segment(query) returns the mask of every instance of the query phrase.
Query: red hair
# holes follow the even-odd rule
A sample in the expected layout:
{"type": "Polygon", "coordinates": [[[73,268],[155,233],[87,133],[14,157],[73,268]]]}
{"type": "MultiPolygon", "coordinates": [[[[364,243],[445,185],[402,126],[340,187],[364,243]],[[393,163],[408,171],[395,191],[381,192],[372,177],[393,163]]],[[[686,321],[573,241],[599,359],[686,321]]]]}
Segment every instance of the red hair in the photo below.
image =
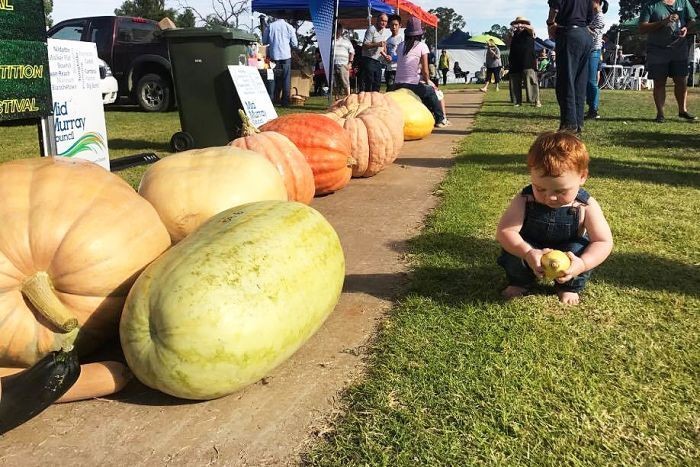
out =
{"type": "Polygon", "coordinates": [[[527,165],[530,170],[534,169],[542,172],[544,176],[556,177],[567,171],[575,171],[580,174],[588,173],[589,155],[583,142],[573,133],[564,131],[556,132],[550,131],[540,134],[529,149],[527,157],[527,165]]]}

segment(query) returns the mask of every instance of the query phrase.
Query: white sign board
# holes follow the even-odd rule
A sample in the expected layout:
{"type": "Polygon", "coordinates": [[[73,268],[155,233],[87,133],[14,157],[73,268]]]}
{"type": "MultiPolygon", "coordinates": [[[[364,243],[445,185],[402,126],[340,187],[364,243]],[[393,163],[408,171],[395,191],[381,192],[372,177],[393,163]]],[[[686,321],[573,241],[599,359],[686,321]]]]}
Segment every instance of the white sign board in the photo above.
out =
{"type": "Polygon", "coordinates": [[[273,119],[277,118],[277,114],[271,101],[261,77],[259,71],[254,67],[235,65],[229,65],[228,68],[244,110],[251,122],[256,128],[273,119]]]}
{"type": "Polygon", "coordinates": [[[66,157],[74,157],[92,161],[109,170],[109,160],[106,129],[102,97],[100,89],[99,63],[95,43],[48,39],[48,48],[50,75],[53,101],[53,115],[55,130],[57,154],[66,157]]]}

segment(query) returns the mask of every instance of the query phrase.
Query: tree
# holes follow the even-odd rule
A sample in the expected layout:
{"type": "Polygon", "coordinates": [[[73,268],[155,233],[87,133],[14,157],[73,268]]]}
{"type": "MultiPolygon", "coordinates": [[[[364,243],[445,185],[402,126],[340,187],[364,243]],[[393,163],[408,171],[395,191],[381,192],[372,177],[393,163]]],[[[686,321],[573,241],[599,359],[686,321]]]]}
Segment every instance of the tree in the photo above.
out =
{"type": "Polygon", "coordinates": [[[487,34],[492,36],[497,37],[502,40],[505,40],[506,35],[509,29],[507,26],[502,26],[498,24],[494,24],[489,31],[486,31],[482,34],[487,34]]]}
{"type": "Polygon", "coordinates": [[[45,23],[47,27],[49,27],[53,26],[53,20],[51,16],[51,14],[53,10],[53,0],[44,0],[43,3],[44,3],[45,23]]]}
{"type": "MultiPolygon", "coordinates": [[[[437,29],[437,36],[438,42],[443,38],[447,36],[456,30],[464,28],[466,24],[466,22],[463,17],[455,12],[452,8],[438,7],[438,8],[429,10],[429,13],[436,15],[439,21],[437,29]]],[[[426,43],[430,46],[435,46],[435,28],[431,27],[426,27],[426,43]]]]}
{"type": "Polygon", "coordinates": [[[196,22],[195,16],[190,8],[186,8],[182,14],[179,14],[175,22],[178,27],[194,27],[196,22]]]}
{"type": "Polygon", "coordinates": [[[212,0],[212,13],[203,14],[186,2],[180,2],[179,6],[192,10],[199,20],[210,26],[221,26],[234,28],[238,29],[242,28],[249,30],[250,26],[241,22],[241,18],[250,11],[250,0],[212,0]]]}
{"type": "Polygon", "coordinates": [[[158,21],[166,17],[172,19],[178,27],[192,27],[195,23],[195,18],[191,11],[186,7],[182,15],[176,9],[170,8],[165,8],[165,0],[125,0],[121,7],[114,10],[115,15],[124,16],[132,16],[150,19],[158,21]]]}

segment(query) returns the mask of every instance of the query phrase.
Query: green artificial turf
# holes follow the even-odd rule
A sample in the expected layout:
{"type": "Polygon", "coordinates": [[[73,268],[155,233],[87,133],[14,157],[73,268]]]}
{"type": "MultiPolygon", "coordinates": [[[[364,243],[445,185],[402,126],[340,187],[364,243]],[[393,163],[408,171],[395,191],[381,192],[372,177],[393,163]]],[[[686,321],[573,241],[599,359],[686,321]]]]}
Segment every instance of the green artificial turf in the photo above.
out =
{"type": "MultiPolygon", "coordinates": [[[[700,126],[670,118],[664,126],[650,122],[655,113],[649,92],[603,92],[600,119],[587,125],[583,137],[593,158],[586,187],[601,204],[614,232],[615,248],[610,258],[595,271],[578,307],[566,307],[544,286],[534,295],[511,302],[503,302],[499,291],[506,285],[502,270],[494,263],[500,249],[494,239],[497,220],[513,195],[528,182],[523,156],[537,133],[558,126],[558,111],[552,90],[543,90],[544,107],[514,107],[507,102],[507,92],[489,93],[471,134],[461,142],[456,164],[439,190],[443,199],[420,235],[412,241],[413,271],[409,289],[387,318],[371,350],[365,377],[346,392],[335,429],[304,458],[311,465],[697,465],[700,449],[700,126]]],[[[700,93],[691,94],[691,109],[700,107],[700,93]]]]}

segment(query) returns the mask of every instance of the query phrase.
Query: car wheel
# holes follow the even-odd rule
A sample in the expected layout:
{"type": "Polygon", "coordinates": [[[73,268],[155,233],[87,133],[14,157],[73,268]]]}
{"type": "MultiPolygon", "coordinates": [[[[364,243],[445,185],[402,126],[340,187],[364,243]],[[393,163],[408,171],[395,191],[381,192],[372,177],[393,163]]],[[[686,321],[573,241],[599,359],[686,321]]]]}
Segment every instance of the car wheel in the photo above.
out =
{"type": "Polygon", "coordinates": [[[157,74],[151,73],[145,75],[139,79],[136,89],[136,98],[137,102],[142,109],[149,112],[164,112],[169,110],[173,99],[173,94],[170,82],[157,74]]]}
{"type": "Polygon", "coordinates": [[[193,136],[186,132],[177,132],[171,137],[170,144],[172,152],[180,152],[195,148],[194,147],[194,141],[193,136]]]}

